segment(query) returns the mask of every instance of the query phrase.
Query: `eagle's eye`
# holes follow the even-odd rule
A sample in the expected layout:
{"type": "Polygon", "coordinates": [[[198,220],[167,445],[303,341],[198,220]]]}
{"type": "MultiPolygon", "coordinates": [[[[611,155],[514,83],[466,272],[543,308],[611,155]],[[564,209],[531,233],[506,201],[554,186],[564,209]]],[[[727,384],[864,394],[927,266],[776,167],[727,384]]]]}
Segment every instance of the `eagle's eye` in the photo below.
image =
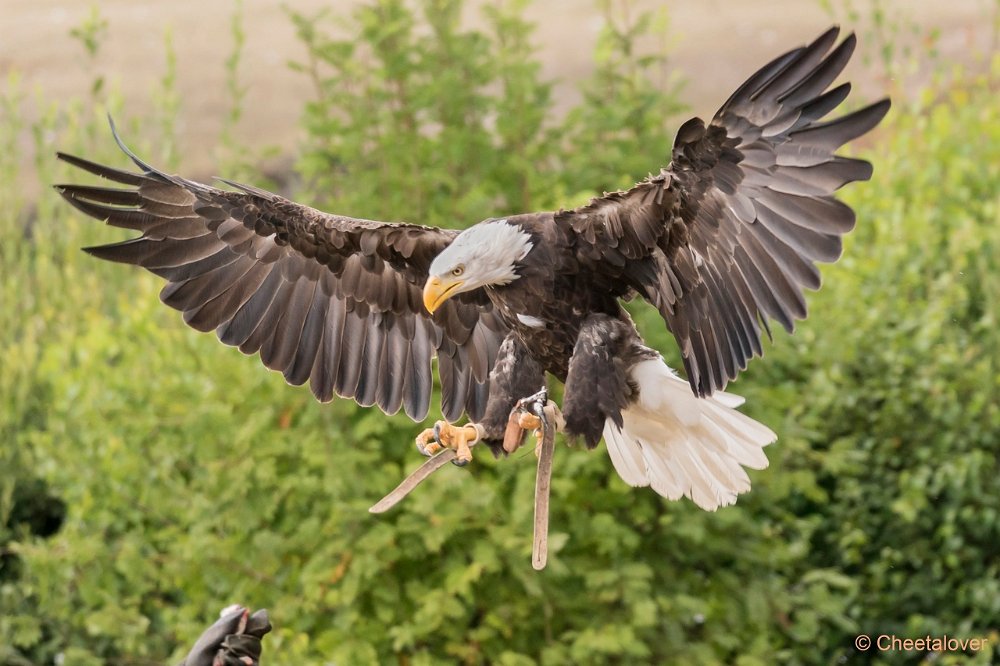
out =
{"type": "Polygon", "coordinates": [[[452,271],[452,275],[456,277],[457,277],[461,276],[464,272],[464,266],[462,265],[457,265],[452,271]]]}

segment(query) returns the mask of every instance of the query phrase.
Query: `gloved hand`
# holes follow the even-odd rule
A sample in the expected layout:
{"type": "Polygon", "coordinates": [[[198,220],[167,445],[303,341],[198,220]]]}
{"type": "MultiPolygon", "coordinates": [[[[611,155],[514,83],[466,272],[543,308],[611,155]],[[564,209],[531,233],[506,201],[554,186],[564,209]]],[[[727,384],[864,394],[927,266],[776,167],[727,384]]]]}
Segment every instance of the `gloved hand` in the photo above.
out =
{"type": "Polygon", "coordinates": [[[262,637],[272,629],[266,609],[259,610],[251,615],[248,609],[238,605],[225,608],[220,614],[220,618],[201,635],[179,666],[259,666],[262,637]]]}

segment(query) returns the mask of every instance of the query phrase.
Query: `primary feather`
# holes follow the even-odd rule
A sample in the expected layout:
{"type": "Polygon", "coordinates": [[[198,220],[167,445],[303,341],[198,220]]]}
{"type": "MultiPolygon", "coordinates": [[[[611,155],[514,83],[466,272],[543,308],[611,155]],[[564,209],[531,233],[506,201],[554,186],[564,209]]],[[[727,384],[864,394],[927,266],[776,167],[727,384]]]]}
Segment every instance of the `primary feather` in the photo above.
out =
{"type": "Polygon", "coordinates": [[[832,27],[813,43],[780,56],[749,78],[727,101],[708,124],[695,117],[678,130],[670,165],[629,191],[610,194],[576,210],[559,212],[556,221],[570,226],[580,237],[587,266],[626,281],[658,309],[680,345],[690,386],[699,395],[707,397],[736,377],[750,358],[762,354],[761,338],[770,318],[790,331],[807,313],[802,289],[818,289],[821,278],[814,262],[832,262],[840,256],[842,235],[854,228],[854,211],[834,198],[834,192],[847,183],[871,178],[870,163],[833,154],[838,147],[872,129],[889,110],[889,100],[881,101],[830,122],[819,121],[846,98],[849,84],[822,92],[845,67],[857,42],[852,34],[831,51],[839,30],[832,27]]]}

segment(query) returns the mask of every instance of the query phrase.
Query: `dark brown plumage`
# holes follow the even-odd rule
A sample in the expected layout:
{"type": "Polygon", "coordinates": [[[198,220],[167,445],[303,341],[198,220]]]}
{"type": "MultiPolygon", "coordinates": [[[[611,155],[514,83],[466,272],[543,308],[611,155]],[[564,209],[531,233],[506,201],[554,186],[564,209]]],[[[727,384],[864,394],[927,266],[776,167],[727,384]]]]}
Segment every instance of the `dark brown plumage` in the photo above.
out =
{"type": "Polygon", "coordinates": [[[432,356],[438,356],[444,417],[453,421],[464,411],[481,422],[486,439],[497,452],[513,402],[540,388],[546,371],[566,383],[564,407],[567,432],[594,446],[604,435],[616,466],[628,483],[650,486],[671,498],[686,493],[708,509],[729,502],[750,486],[740,465],[759,466],[773,433],[731,409],[740,401],[720,391],[758,354],[771,318],[790,331],[807,314],[803,291],[821,285],[816,262],[833,262],[841,253],[841,237],[855,226],[854,211],[833,197],[840,186],[872,176],[869,162],[834,155],[836,148],[874,128],[890,107],[887,99],[831,121],[820,120],[847,98],[849,83],[826,90],[847,64],[856,44],[853,34],[834,48],[838,32],[834,27],[811,44],[778,57],[747,80],[706,124],[695,117],[679,129],[669,166],[625,192],[606,194],[577,209],[487,220],[463,232],[329,215],[250,186],[228,183],[235,191],[221,190],[157,171],[121,146],[143,173],[124,172],[60,153],[60,159],[129,188],[59,185],[63,197],[86,214],[141,233],[139,238],[86,250],[100,258],[143,266],[169,281],[160,297],[197,330],[215,330],[222,342],[255,354],[294,385],[309,381],[315,395],[324,402],[336,394],[421,420],[430,408],[432,356]],[[691,389],[705,401],[680,404],[672,374],[642,341],[619,301],[639,294],[657,308],[680,345],[691,389]],[[679,411],[668,418],[661,413],[673,404],[679,411]]]}
{"type": "Polygon", "coordinates": [[[485,297],[472,295],[453,300],[431,317],[423,309],[419,294],[431,260],[459,232],[404,224],[388,224],[325,214],[256,188],[236,185],[240,192],[227,192],[157,171],[129,154],[145,173],[125,172],[60,153],[59,158],[133,190],[63,184],[56,187],[73,206],[114,226],[143,232],[139,238],[85,250],[98,258],[142,266],[169,281],[160,294],[166,304],[182,312],[186,323],[201,331],[217,330],[220,340],[248,354],[259,353],[264,364],[297,385],[310,380],[315,397],[326,402],[336,393],[394,414],[402,405],[409,416],[421,421],[428,413],[432,385],[431,358],[437,354],[443,391],[442,410],[448,419],[457,419],[465,410],[475,419],[484,412],[488,389],[488,374],[505,331],[485,297]]]}
{"type": "Polygon", "coordinates": [[[887,99],[827,123],[817,122],[847,98],[849,83],[823,92],[848,62],[857,41],[852,34],[824,58],[839,32],[832,28],[810,45],[782,55],[756,73],[733,94],[707,126],[695,117],[679,129],[670,166],[628,191],[597,198],[584,208],[556,214],[556,222],[569,225],[582,241],[579,255],[585,268],[621,279],[657,307],[680,344],[689,381],[697,394],[705,397],[734,379],[750,358],[761,353],[761,329],[771,317],[789,331],[807,314],[802,288],[817,289],[821,280],[814,262],[834,262],[841,253],[841,236],[854,227],[855,213],[832,194],[846,183],[870,178],[873,169],[868,162],[834,155],[836,148],[874,128],[890,108],[887,99]]]}

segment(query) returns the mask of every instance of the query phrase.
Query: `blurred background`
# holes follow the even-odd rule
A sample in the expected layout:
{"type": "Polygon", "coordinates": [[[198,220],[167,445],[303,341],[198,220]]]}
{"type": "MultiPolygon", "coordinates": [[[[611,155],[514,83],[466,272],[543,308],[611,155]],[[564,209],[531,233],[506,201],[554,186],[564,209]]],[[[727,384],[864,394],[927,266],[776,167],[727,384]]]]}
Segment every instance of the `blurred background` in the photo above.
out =
{"type": "MultiPolygon", "coordinates": [[[[276,628],[264,641],[264,663],[665,664],[993,663],[1000,640],[1000,129],[1000,1],[850,0],[723,2],[624,0],[331,0],[155,3],[4,0],[0,19],[0,664],[174,664],[220,608],[232,602],[269,608],[276,628]],[[154,276],[88,259],[78,248],[127,236],[74,213],[48,186],[82,178],[54,160],[56,149],[125,167],[106,126],[111,112],[132,149],[156,165],[204,180],[218,174],[270,188],[314,206],[355,216],[462,227],[493,215],[577,205],[603,191],[628,186],[665,163],[676,127],[693,114],[707,118],[739,83],[774,56],[815,37],[832,22],[859,33],[860,48],[844,77],[856,83],[849,107],[892,95],[894,108],[878,130],[846,151],[875,163],[874,180],[843,192],[860,220],[794,337],[781,332],[731,389],[749,398],[745,410],[778,432],[769,470],[752,474],[754,490],[714,515],[622,484],[604,453],[559,447],[555,464],[549,568],[539,574],[529,567],[534,459],[530,454],[441,471],[386,517],[366,510],[420,461],[411,442],[421,426],[338,400],[324,406],[250,359],[187,327],[155,297],[160,285],[154,276]],[[988,638],[989,651],[940,653],[858,651],[858,634],[988,638]]],[[[648,340],[677,366],[677,349],[656,313],[637,305],[633,312],[648,340]]]]}

